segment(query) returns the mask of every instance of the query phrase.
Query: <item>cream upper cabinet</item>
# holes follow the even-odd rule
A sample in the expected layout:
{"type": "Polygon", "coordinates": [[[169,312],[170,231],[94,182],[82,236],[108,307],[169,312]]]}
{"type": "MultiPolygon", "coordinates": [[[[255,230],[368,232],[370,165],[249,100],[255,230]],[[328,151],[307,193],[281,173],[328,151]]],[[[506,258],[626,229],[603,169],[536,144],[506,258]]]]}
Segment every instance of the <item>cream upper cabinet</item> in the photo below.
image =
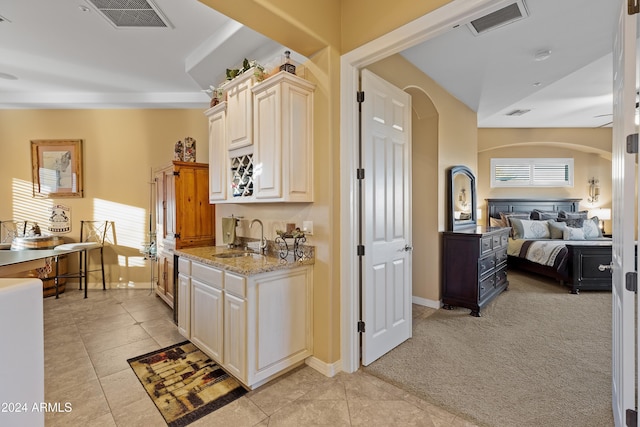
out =
{"type": "Polygon", "coordinates": [[[288,72],[280,72],[257,84],[253,73],[248,71],[223,86],[228,100],[204,112],[209,122],[210,203],[297,202],[313,202],[313,96],[315,85],[288,72]]]}
{"type": "Polygon", "coordinates": [[[254,97],[254,168],[256,172],[253,178],[255,200],[263,202],[281,201],[294,202],[313,202],[313,94],[315,85],[288,72],[281,72],[253,87],[254,97]]]}
{"type": "Polygon", "coordinates": [[[251,89],[255,83],[256,79],[253,70],[249,70],[223,85],[222,89],[227,93],[227,133],[228,149],[233,150],[253,144],[253,114],[252,101],[253,101],[251,89]]]}
{"type": "Polygon", "coordinates": [[[205,111],[207,117],[209,122],[209,202],[213,204],[227,199],[229,165],[226,138],[226,115],[227,103],[223,102],[205,111]]]}

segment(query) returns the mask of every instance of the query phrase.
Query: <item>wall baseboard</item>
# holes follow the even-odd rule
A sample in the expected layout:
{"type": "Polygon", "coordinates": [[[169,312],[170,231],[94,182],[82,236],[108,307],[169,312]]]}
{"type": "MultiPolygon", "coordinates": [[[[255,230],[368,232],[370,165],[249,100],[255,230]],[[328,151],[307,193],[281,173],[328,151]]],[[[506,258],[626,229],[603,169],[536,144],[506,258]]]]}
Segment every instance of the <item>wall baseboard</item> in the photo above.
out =
{"type": "Polygon", "coordinates": [[[441,308],[441,302],[439,301],[432,300],[413,296],[412,299],[412,303],[419,305],[437,309],[441,308]]]}
{"type": "Polygon", "coordinates": [[[341,367],[342,365],[340,360],[332,363],[327,363],[313,356],[306,358],[305,363],[315,370],[328,377],[333,377],[342,370],[341,367]]]}

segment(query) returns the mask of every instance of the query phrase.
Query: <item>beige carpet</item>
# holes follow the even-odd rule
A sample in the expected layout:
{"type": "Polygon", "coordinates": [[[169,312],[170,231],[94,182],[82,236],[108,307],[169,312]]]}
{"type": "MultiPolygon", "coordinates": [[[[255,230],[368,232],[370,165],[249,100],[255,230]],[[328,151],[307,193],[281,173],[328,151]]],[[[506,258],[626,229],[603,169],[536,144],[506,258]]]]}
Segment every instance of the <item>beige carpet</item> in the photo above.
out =
{"type": "Polygon", "coordinates": [[[600,427],[613,426],[611,406],[611,292],[583,292],[573,295],[553,281],[509,271],[509,290],[499,296],[483,310],[480,318],[470,316],[468,309],[440,310],[425,319],[414,320],[412,338],[364,369],[373,374],[480,425],[496,427],[533,426],[556,427],[600,427]]]}

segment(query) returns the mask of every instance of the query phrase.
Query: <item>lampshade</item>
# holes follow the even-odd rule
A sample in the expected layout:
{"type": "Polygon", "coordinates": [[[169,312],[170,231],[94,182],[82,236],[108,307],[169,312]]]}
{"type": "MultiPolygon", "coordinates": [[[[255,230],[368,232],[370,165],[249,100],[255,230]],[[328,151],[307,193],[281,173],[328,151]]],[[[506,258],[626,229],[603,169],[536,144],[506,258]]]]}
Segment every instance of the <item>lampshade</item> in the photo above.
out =
{"type": "Polygon", "coordinates": [[[607,208],[597,208],[599,209],[594,209],[590,210],[590,215],[592,216],[596,216],[601,220],[610,220],[611,218],[611,209],[607,208]]]}

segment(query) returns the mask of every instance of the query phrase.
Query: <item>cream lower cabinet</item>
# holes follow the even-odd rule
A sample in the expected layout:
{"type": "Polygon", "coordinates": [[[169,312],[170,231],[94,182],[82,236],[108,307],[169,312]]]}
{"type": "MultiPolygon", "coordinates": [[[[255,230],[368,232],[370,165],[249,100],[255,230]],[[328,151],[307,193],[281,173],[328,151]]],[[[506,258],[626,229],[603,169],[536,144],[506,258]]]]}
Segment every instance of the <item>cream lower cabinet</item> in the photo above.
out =
{"type": "MultiPolygon", "coordinates": [[[[190,334],[186,337],[249,388],[255,388],[298,365],[313,354],[312,301],[313,290],[311,266],[301,266],[290,269],[245,276],[221,270],[191,260],[190,307],[183,310],[189,310],[190,324],[190,334]]],[[[178,319],[184,318],[179,312],[178,319]]]]}
{"type": "Polygon", "coordinates": [[[183,258],[179,258],[178,265],[177,301],[177,321],[179,333],[185,337],[190,338],[190,327],[191,321],[190,317],[191,293],[191,262],[183,258]]]}

